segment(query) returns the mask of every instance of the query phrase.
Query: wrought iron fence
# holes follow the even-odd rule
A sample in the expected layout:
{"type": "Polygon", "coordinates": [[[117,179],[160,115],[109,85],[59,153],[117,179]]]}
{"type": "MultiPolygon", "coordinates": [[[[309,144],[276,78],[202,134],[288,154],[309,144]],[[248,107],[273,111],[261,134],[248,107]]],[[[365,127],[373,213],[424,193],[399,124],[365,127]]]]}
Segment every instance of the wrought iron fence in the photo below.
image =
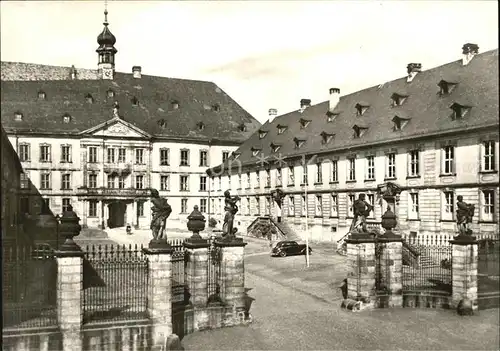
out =
{"type": "Polygon", "coordinates": [[[222,302],[224,297],[224,289],[222,277],[222,252],[220,247],[216,245],[214,240],[210,240],[210,246],[208,250],[207,278],[208,302],[222,302]]]}
{"type": "Polygon", "coordinates": [[[84,261],[84,283],[83,304],[84,322],[109,320],[140,319],[144,318],[147,314],[148,265],[148,260],[141,247],[129,245],[128,247],[124,245],[93,245],[86,247],[84,261]]]}
{"type": "Polygon", "coordinates": [[[2,247],[3,274],[2,289],[3,313],[3,327],[16,329],[50,327],[57,325],[56,303],[57,275],[57,265],[53,250],[48,247],[11,247],[2,247]]]}
{"type": "Polygon", "coordinates": [[[185,249],[183,245],[184,240],[173,240],[169,242],[173,249],[171,261],[172,263],[172,303],[182,303],[186,301],[185,294],[186,288],[185,284],[186,282],[185,278],[186,270],[185,272],[186,264],[186,254],[185,249]]]}
{"type": "Polygon", "coordinates": [[[390,286],[391,267],[395,264],[390,258],[389,253],[386,242],[375,241],[375,291],[378,301],[379,307],[388,307],[388,297],[390,294],[389,286],[390,286]]]}
{"type": "Polygon", "coordinates": [[[499,307],[500,303],[500,289],[499,285],[500,277],[500,241],[497,239],[485,239],[479,241],[478,248],[478,307],[481,309],[499,307]]]}
{"type": "Polygon", "coordinates": [[[409,295],[413,294],[420,295],[424,294],[431,295],[450,295],[452,286],[452,272],[451,268],[452,256],[452,245],[440,246],[422,246],[412,245],[418,252],[418,265],[413,262],[403,262],[402,277],[403,294],[409,295]]]}

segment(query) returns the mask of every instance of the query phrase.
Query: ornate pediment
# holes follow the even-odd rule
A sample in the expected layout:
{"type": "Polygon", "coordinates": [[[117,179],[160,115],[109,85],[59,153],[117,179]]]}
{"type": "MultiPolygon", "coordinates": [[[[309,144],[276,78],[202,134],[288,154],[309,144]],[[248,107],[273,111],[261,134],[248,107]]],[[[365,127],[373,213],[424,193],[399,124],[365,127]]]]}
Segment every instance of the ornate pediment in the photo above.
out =
{"type": "Polygon", "coordinates": [[[115,118],[108,122],[95,127],[87,131],[84,133],[102,137],[104,136],[113,137],[142,138],[150,136],[147,133],[136,127],[127,122],[117,118],[115,118]]]}

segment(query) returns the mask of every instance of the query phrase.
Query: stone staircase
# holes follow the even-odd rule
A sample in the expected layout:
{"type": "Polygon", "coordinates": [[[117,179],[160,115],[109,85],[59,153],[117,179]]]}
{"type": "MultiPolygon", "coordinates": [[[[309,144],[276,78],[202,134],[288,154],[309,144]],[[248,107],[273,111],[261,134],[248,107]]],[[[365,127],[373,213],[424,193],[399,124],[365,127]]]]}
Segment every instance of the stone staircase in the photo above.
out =
{"type": "Polygon", "coordinates": [[[289,223],[283,222],[284,221],[279,222],[273,218],[270,218],[270,220],[285,236],[286,240],[288,240],[301,241],[302,239],[288,224],[289,223]]]}

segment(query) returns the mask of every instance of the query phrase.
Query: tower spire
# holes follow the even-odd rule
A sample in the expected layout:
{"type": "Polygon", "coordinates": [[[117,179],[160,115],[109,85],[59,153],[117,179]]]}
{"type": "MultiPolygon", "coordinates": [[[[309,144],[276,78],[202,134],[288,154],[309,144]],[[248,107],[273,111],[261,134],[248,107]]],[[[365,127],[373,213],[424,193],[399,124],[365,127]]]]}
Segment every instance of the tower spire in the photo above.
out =
{"type": "Polygon", "coordinates": [[[102,78],[105,79],[113,79],[114,74],[115,62],[115,55],[117,51],[114,45],[116,43],[116,39],[114,35],[109,31],[108,25],[109,25],[107,16],[108,14],[108,2],[109,1],[105,0],[104,21],[104,28],[97,38],[99,46],[97,50],[99,60],[98,63],[98,69],[102,78]]]}
{"type": "Polygon", "coordinates": [[[104,13],[105,17],[103,25],[104,24],[106,27],[109,23],[107,18],[108,12],[108,8],[107,10],[108,4],[108,2],[109,1],[105,0],[105,8],[104,13]]]}

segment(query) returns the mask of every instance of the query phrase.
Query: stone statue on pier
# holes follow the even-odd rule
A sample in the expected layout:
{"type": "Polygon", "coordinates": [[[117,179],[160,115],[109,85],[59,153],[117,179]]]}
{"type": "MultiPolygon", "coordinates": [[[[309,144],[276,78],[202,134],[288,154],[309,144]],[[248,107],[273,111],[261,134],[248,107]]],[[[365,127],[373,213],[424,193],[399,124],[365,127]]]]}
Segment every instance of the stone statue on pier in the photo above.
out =
{"type": "Polygon", "coordinates": [[[167,199],[159,197],[159,192],[155,189],[151,189],[151,193],[152,213],[151,228],[153,236],[153,240],[166,240],[167,236],[165,232],[166,226],[166,221],[172,211],[171,207],[168,203],[167,199]]]}
{"type": "Polygon", "coordinates": [[[236,204],[241,198],[238,196],[231,197],[229,190],[224,191],[225,201],[225,205],[224,210],[226,211],[224,219],[223,230],[222,236],[225,238],[234,238],[238,228],[233,227],[234,223],[234,215],[238,212],[238,208],[236,204]]]}
{"type": "Polygon", "coordinates": [[[366,233],[368,232],[366,223],[366,219],[374,207],[365,200],[365,194],[359,194],[358,199],[354,202],[353,207],[354,217],[350,229],[351,233],[355,232],[360,233],[366,233]]]}
{"type": "Polygon", "coordinates": [[[474,205],[465,203],[463,200],[463,196],[459,195],[457,198],[457,208],[456,213],[458,230],[460,235],[466,234],[469,235],[473,232],[468,228],[468,224],[472,222],[472,219],[474,215],[475,209],[474,205]]]}

